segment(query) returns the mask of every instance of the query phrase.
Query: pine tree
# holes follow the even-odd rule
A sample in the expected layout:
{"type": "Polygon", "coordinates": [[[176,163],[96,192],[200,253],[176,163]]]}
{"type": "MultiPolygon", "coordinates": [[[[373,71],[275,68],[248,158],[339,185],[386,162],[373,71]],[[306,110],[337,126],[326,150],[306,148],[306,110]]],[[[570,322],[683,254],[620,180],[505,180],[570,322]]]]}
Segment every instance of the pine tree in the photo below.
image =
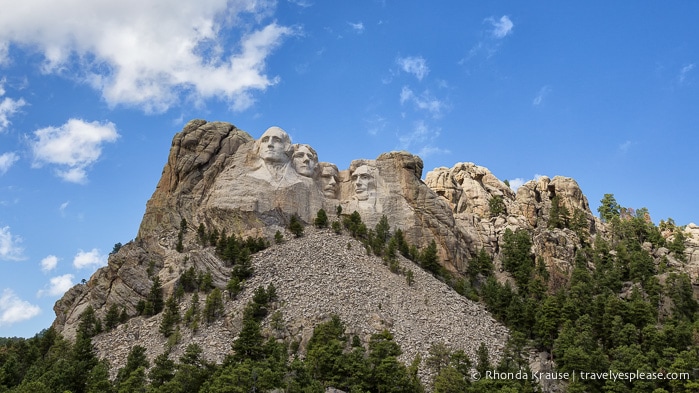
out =
{"type": "Polygon", "coordinates": [[[198,285],[196,279],[197,274],[195,268],[192,266],[179,276],[178,284],[183,288],[185,292],[190,293],[198,289],[198,285]]]}
{"type": "Polygon", "coordinates": [[[676,227],[674,231],[674,236],[673,240],[669,243],[667,247],[675,256],[679,261],[684,262],[686,261],[686,257],[684,253],[686,248],[685,243],[686,238],[681,228],[676,227]]]}
{"type": "Polygon", "coordinates": [[[600,205],[597,210],[600,214],[600,218],[605,222],[610,222],[616,217],[620,217],[621,206],[617,202],[613,194],[604,194],[604,198],[600,201],[600,205]]]}
{"type": "Polygon", "coordinates": [[[116,304],[112,304],[109,308],[105,317],[105,322],[104,324],[107,331],[111,330],[116,327],[119,323],[120,316],[118,307],[116,304]]]}
{"type": "Polygon", "coordinates": [[[179,232],[178,233],[178,239],[176,245],[176,251],[180,253],[182,253],[184,250],[183,239],[184,235],[182,231],[181,231],[179,232]]]}
{"type": "Polygon", "coordinates": [[[127,356],[126,365],[118,371],[115,382],[119,391],[130,391],[122,388],[125,384],[131,388],[135,386],[133,383],[126,382],[132,377],[132,373],[137,373],[139,369],[143,372],[143,385],[145,385],[145,369],[149,367],[149,362],[146,356],[146,349],[139,345],[134,345],[127,356]]]}
{"type": "Polygon", "coordinates": [[[489,358],[489,352],[487,347],[484,342],[481,342],[477,350],[477,355],[476,353],[477,358],[476,369],[480,374],[481,376],[485,376],[487,371],[492,370],[492,367],[489,358]]]}
{"type": "Polygon", "coordinates": [[[502,195],[495,195],[490,198],[489,203],[490,216],[493,217],[499,216],[501,214],[506,213],[506,207],[502,195]]]}
{"type": "Polygon", "coordinates": [[[218,229],[214,229],[213,231],[209,233],[208,242],[209,240],[209,246],[215,247],[218,243],[220,234],[219,233],[218,229]]]}
{"type": "Polygon", "coordinates": [[[414,282],[414,274],[412,270],[409,269],[405,272],[406,282],[409,286],[412,286],[414,282]]]}
{"type": "Polygon", "coordinates": [[[170,296],[165,304],[165,311],[164,311],[159,330],[165,337],[169,337],[174,331],[175,326],[180,320],[179,308],[175,299],[174,296],[170,296]]]}
{"type": "Polygon", "coordinates": [[[389,239],[391,235],[390,232],[390,226],[387,219],[386,215],[382,215],[379,221],[375,227],[375,232],[376,238],[382,243],[380,244],[385,244],[389,239]]]}
{"type": "Polygon", "coordinates": [[[184,317],[184,322],[193,330],[197,330],[199,318],[199,299],[198,292],[195,292],[192,297],[191,301],[190,306],[187,310],[184,317]]]}
{"type": "Polygon", "coordinates": [[[162,289],[159,277],[157,276],[153,278],[153,282],[146,302],[146,311],[143,312],[148,315],[155,315],[159,313],[163,310],[164,304],[162,289]]]}
{"type": "Polygon", "coordinates": [[[304,229],[303,225],[297,215],[296,216],[295,214],[291,216],[288,228],[291,233],[295,235],[296,238],[302,237],[304,233],[304,229]]]}
{"type": "Polygon", "coordinates": [[[526,230],[518,229],[514,232],[507,228],[503,237],[503,243],[501,252],[503,267],[512,274],[518,287],[526,291],[531,274],[534,268],[534,259],[532,258],[531,251],[532,242],[529,234],[526,230]]]}
{"type": "Polygon", "coordinates": [[[155,359],[153,366],[150,370],[148,376],[151,382],[151,388],[157,388],[171,380],[172,380],[175,374],[175,363],[169,357],[167,352],[159,354],[155,359]]]}
{"type": "Polygon", "coordinates": [[[222,296],[221,292],[219,288],[215,288],[207,297],[204,308],[203,312],[206,322],[210,324],[222,316],[224,312],[224,308],[222,296]]]}
{"type": "Polygon", "coordinates": [[[207,240],[206,229],[203,223],[200,223],[200,224],[197,230],[197,234],[199,241],[202,246],[206,246],[207,242],[207,240]]]}
{"type": "Polygon", "coordinates": [[[568,227],[570,213],[569,212],[565,205],[561,204],[560,197],[557,195],[552,198],[551,202],[551,206],[549,214],[548,228],[557,228],[562,229],[568,227]]]}
{"type": "Polygon", "coordinates": [[[242,287],[241,282],[237,277],[232,277],[228,282],[226,289],[228,292],[230,300],[231,299],[236,299],[237,295],[242,291],[242,287]]]}
{"type": "Polygon", "coordinates": [[[97,363],[92,369],[87,377],[86,386],[86,393],[112,393],[114,390],[111,382],[109,378],[109,364],[105,359],[97,363]]]}
{"type": "Polygon", "coordinates": [[[280,244],[284,242],[284,238],[282,233],[278,230],[277,230],[274,236],[275,242],[276,244],[280,244]]]}
{"type": "Polygon", "coordinates": [[[80,316],[80,321],[78,327],[78,333],[88,338],[92,338],[93,337],[101,332],[99,319],[96,315],[94,310],[92,306],[88,306],[82,313],[80,316]]]}
{"type": "Polygon", "coordinates": [[[208,271],[204,274],[203,274],[201,282],[199,286],[199,290],[206,293],[209,293],[214,286],[213,283],[213,278],[211,272],[207,270],[208,271]]]}
{"type": "Polygon", "coordinates": [[[420,262],[423,268],[428,271],[436,275],[440,275],[442,269],[438,258],[436,242],[433,239],[430,244],[421,252],[420,257],[420,262]]]}
{"type": "Polygon", "coordinates": [[[121,312],[119,316],[119,321],[120,323],[124,323],[128,321],[128,315],[125,308],[122,308],[121,312]]]}
{"type": "Polygon", "coordinates": [[[264,339],[262,335],[260,323],[254,318],[249,316],[244,316],[242,323],[243,325],[240,333],[237,339],[233,342],[232,347],[235,353],[233,356],[234,361],[241,362],[247,359],[255,361],[261,359],[263,355],[263,351],[262,351],[264,339]]]}
{"type": "Polygon", "coordinates": [[[239,256],[236,264],[233,268],[231,272],[232,277],[236,277],[241,282],[248,278],[252,276],[254,269],[252,266],[252,260],[250,256],[250,252],[247,248],[243,248],[239,256]]]}
{"type": "Polygon", "coordinates": [[[328,226],[328,218],[327,214],[324,209],[323,210],[322,208],[318,210],[316,217],[314,221],[314,225],[318,228],[327,228],[328,226]]]}

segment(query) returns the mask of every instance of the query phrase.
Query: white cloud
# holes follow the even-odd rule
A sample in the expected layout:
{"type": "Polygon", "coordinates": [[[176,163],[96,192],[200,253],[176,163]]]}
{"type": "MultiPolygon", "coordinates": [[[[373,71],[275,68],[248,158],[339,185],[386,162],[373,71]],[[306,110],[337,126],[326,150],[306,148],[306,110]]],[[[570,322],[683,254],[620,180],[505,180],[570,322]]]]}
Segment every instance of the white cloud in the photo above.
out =
{"type": "Polygon", "coordinates": [[[262,91],[279,81],[265,74],[266,61],[271,52],[282,42],[283,38],[294,33],[294,29],[273,23],[262,23],[271,15],[276,2],[271,0],[203,0],[195,2],[180,0],[125,0],[117,2],[84,0],[24,0],[21,4],[5,7],[0,15],[0,45],[15,44],[24,49],[38,51],[44,58],[43,71],[76,78],[99,90],[109,105],[135,105],[148,112],[161,112],[178,103],[181,94],[196,102],[204,99],[215,98],[226,100],[235,111],[244,109],[253,104],[252,91],[262,91]]]}
{"type": "MultiPolygon", "coordinates": [[[[413,129],[410,133],[399,136],[400,148],[405,150],[409,149],[412,145],[426,142],[432,134],[431,130],[428,127],[423,121],[418,121],[414,123],[413,129]]],[[[436,135],[440,134],[437,130],[436,135]]]]}
{"type": "Polygon", "coordinates": [[[61,216],[65,216],[65,212],[67,208],[69,205],[69,201],[67,201],[63,203],[59,206],[59,211],[61,215],[61,216]]]}
{"type": "Polygon", "coordinates": [[[511,189],[516,192],[518,188],[522,186],[526,181],[524,179],[520,178],[517,178],[509,180],[508,181],[511,189]]]}
{"type": "Polygon", "coordinates": [[[400,96],[400,103],[403,104],[407,101],[412,99],[414,98],[414,94],[412,90],[407,86],[404,86],[401,91],[400,96]]]}
{"type": "Polygon", "coordinates": [[[74,258],[73,262],[73,266],[78,269],[97,267],[100,267],[106,265],[107,257],[101,254],[98,249],[94,248],[90,251],[86,252],[80,249],[74,258]]]}
{"type": "Polygon", "coordinates": [[[414,75],[417,79],[421,81],[429,72],[429,67],[428,67],[425,59],[421,57],[406,57],[404,58],[398,58],[396,61],[403,71],[410,74],[414,75]]]}
{"type": "Polygon", "coordinates": [[[34,132],[35,139],[31,143],[34,156],[34,165],[38,167],[44,164],[58,165],[66,169],[58,169],[57,174],[66,181],[78,183],[84,183],[87,177],[85,169],[100,157],[103,143],[108,142],[114,142],[119,136],[113,123],[109,122],[104,123],[94,122],[89,123],[79,119],[71,119],[60,127],[47,127],[34,132]]]}
{"type": "Polygon", "coordinates": [[[491,17],[485,19],[484,23],[490,24],[491,29],[482,33],[484,38],[472,46],[466,57],[459,60],[458,64],[463,65],[476,57],[483,56],[488,59],[495,55],[498,51],[503,39],[512,33],[514,25],[507,15],[498,19],[491,17]]]}
{"type": "Polygon", "coordinates": [[[440,130],[430,128],[423,120],[414,122],[412,131],[398,136],[399,142],[398,149],[402,150],[413,151],[417,150],[417,155],[424,157],[438,153],[443,154],[449,153],[449,150],[439,148],[434,146],[434,143],[440,134],[440,130]]]}
{"type": "Polygon", "coordinates": [[[544,99],[549,95],[552,90],[549,86],[543,86],[538,92],[532,103],[534,106],[538,106],[542,104],[544,99]]]}
{"type": "Polygon", "coordinates": [[[491,32],[494,38],[501,39],[512,33],[514,25],[512,21],[505,15],[498,20],[491,18],[485,19],[492,24],[493,28],[491,32]]]}
{"type": "MultiPolygon", "coordinates": [[[[4,132],[11,123],[9,119],[14,114],[23,106],[27,103],[22,99],[16,100],[6,97],[0,100],[0,132],[4,132]]],[[[6,92],[5,93],[4,87],[5,79],[3,78],[0,82],[0,97],[4,96],[6,92]]],[[[0,40],[0,64],[2,64],[2,46],[0,40]]]]}
{"type": "Polygon", "coordinates": [[[373,136],[377,135],[385,129],[388,123],[386,118],[382,117],[378,115],[374,115],[374,116],[366,120],[367,126],[367,133],[373,136]]]}
{"type": "Polygon", "coordinates": [[[695,64],[693,63],[691,64],[686,65],[681,69],[680,73],[679,78],[680,85],[681,84],[685,83],[689,73],[695,68],[695,64]]]}
{"type": "Polygon", "coordinates": [[[41,268],[43,272],[48,272],[53,270],[57,267],[58,259],[55,255],[48,255],[48,256],[42,259],[40,263],[41,264],[41,268]]]}
{"type": "Polygon", "coordinates": [[[73,280],[74,276],[71,274],[65,274],[65,275],[54,277],[50,279],[50,284],[48,285],[48,289],[43,289],[38,291],[37,294],[38,297],[47,296],[61,296],[74,285],[73,280]]]}
{"type": "Polygon", "coordinates": [[[538,181],[543,177],[547,177],[545,175],[537,174],[535,174],[532,179],[528,180],[522,179],[524,178],[517,178],[508,180],[511,189],[516,192],[518,188],[519,188],[524,184],[531,180],[538,181]]]}
{"type": "Polygon", "coordinates": [[[19,160],[19,156],[16,154],[12,152],[8,152],[1,155],[0,156],[0,175],[2,175],[6,173],[15,162],[19,160]]]}
{"type": "Polygon", "coordinates": [[[313,5],[313,3],[309,1],[305,0],[287,0],[291,3],[303,8],[307,8],[313,5]]]}
{"type": "Polygon", "coordinates": [[[449,149],[444,149],[432,146],[424,146],[418,151],[417,155],[421,157],[421,158],[425,158],[432,155],[439,154],[447,154],[451,153],[449,149]]]}
{"type": "Polygon", "coordinates": [[[5,289],[0,297],[0,326],[7,326],[19,322],[30,319],[38,315],[41,311],[39,307],[21,299],[10,289],[5,289]]]}
{"type": "Polygon", "coordinates": [[[412,102],[415,108],[419,110],[423,110],[428,112],[435,118],[440,118],[446,108],[445,103],[433,96],[432,96],[430,92],[426,90],[420,95],[415,94],[409,87],[405,86],[401,89],[400,98],[400,103],[404,104],[407,102],[412,102]]]}
{"type": "MultiPolygon", "coordinates": [[[[9,62],[9,44],[6,42],[0,42],[0,66],[5,64],[9,62]]],[[[1,91],[1,86],[0,89],[1,91]]]]}
{"type": "Polygon", "coordinates": [[[628,140],[626,140],[626,141],[620,144],[619,147],[618,147],[621,152],[627,152],[632,145],[632,141],[628,140]]]}
{"type": "Polygon", "coordinates": [[[365,28],[362,22],[355,23],[349,22],[348,23],[350,26],[356,33],[361,34],[364,30],[365,28]]]}
{"type": "Polygon", "coordinates": [[[11,234],[9,225],[4,227],[0,227],[0,260],[10,260],[17,261],[25,259],[23,253],[24,249],[19,246],[22,240],[21,238],[11,234]]]}

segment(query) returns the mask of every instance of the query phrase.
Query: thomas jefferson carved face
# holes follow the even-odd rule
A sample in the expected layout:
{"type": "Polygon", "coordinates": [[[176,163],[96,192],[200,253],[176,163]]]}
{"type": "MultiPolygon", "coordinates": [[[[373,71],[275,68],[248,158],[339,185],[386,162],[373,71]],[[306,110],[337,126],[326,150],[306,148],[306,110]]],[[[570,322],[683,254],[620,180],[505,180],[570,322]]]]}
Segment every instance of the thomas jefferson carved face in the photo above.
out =
{"type": "Polygon", "coordinates": [[[261,158],[266,162],[275,163],[285,163],[289,161],[289,154],[291,150],[291,142],[287,133],[282,129],[278,127],[269,127],[259,140],[258,153],[261,158]]]}
{"type": "Polygon", "coordinates": [[[300,144],[298,145],[294,145],[293,164],[296,170],[301,176],[312,177],[315,172],[316,167],[318,163],[317,153],[309,146],[300,144]]]}
{"type": "Polygon", "coordinates": [[[337,189],[338,169],[332,165],[325,165],[322,170],[321,175],[322,190],[325,197],[335,199],[336,197],[337,189]]]}
{"type": "Polygon", "coordinates": [[[370,167],[366,165],[360,165],[352,174],[351,179],[354,186],[357,199],[361,201],[367,200],[374,193],[376,186],[376,181],[370,167]]]}

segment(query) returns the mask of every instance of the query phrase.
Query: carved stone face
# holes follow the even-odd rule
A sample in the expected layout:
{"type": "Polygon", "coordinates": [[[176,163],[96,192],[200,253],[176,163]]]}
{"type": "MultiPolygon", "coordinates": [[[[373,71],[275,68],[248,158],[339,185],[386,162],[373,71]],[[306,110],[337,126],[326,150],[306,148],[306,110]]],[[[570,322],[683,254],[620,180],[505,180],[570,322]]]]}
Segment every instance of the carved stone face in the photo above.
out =
{"type": "Polygon", "coordinates": [[[353,172],[351,178],[355,188],[355,193],[358,200],[363,201],[368,199],[375,191],[376,183],[374,176],[371,171],[370,167],[366,165],[361,165],[353,172]]]}
{"type": "Polygon", "coordinates": [[[325,166],[321,174],[322,190],[325,197],[330,198],[336,198],[337,188],[337,184],[338,170],[331,166],[325,166]]]}
{"type": "Polygon", "coordinates": [[[312,177],[314,173],[316,167],[318,163],[317,155],[308,146],[304,145],[295,145],[296,147],[295,151],[293,155],[293,163],[296,170],[300,175],[308,177],[312,177]]]}
{"type": "Polygon", "coordinates": [[[258,154],[265,162],[284,163],[289,161],[288,153],[291,146],[290,139],[287,133],[279,127],[269,127],[262,136],[259,141],[258,154]]]}

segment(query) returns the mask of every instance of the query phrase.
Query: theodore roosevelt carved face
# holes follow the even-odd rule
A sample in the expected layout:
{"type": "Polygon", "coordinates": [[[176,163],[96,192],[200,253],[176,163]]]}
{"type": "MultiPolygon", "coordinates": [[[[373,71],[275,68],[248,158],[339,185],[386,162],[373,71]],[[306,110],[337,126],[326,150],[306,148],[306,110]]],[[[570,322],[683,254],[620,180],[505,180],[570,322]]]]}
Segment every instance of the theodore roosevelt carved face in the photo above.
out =
{"type": "Polygon", "coordinates": [[[332,164],[328,163],[322,163],[321,166],[322,170],[320,175],[323,195],[327,198],[337,199],[338,181],[338,170],[336,166],[332,164]]]}

